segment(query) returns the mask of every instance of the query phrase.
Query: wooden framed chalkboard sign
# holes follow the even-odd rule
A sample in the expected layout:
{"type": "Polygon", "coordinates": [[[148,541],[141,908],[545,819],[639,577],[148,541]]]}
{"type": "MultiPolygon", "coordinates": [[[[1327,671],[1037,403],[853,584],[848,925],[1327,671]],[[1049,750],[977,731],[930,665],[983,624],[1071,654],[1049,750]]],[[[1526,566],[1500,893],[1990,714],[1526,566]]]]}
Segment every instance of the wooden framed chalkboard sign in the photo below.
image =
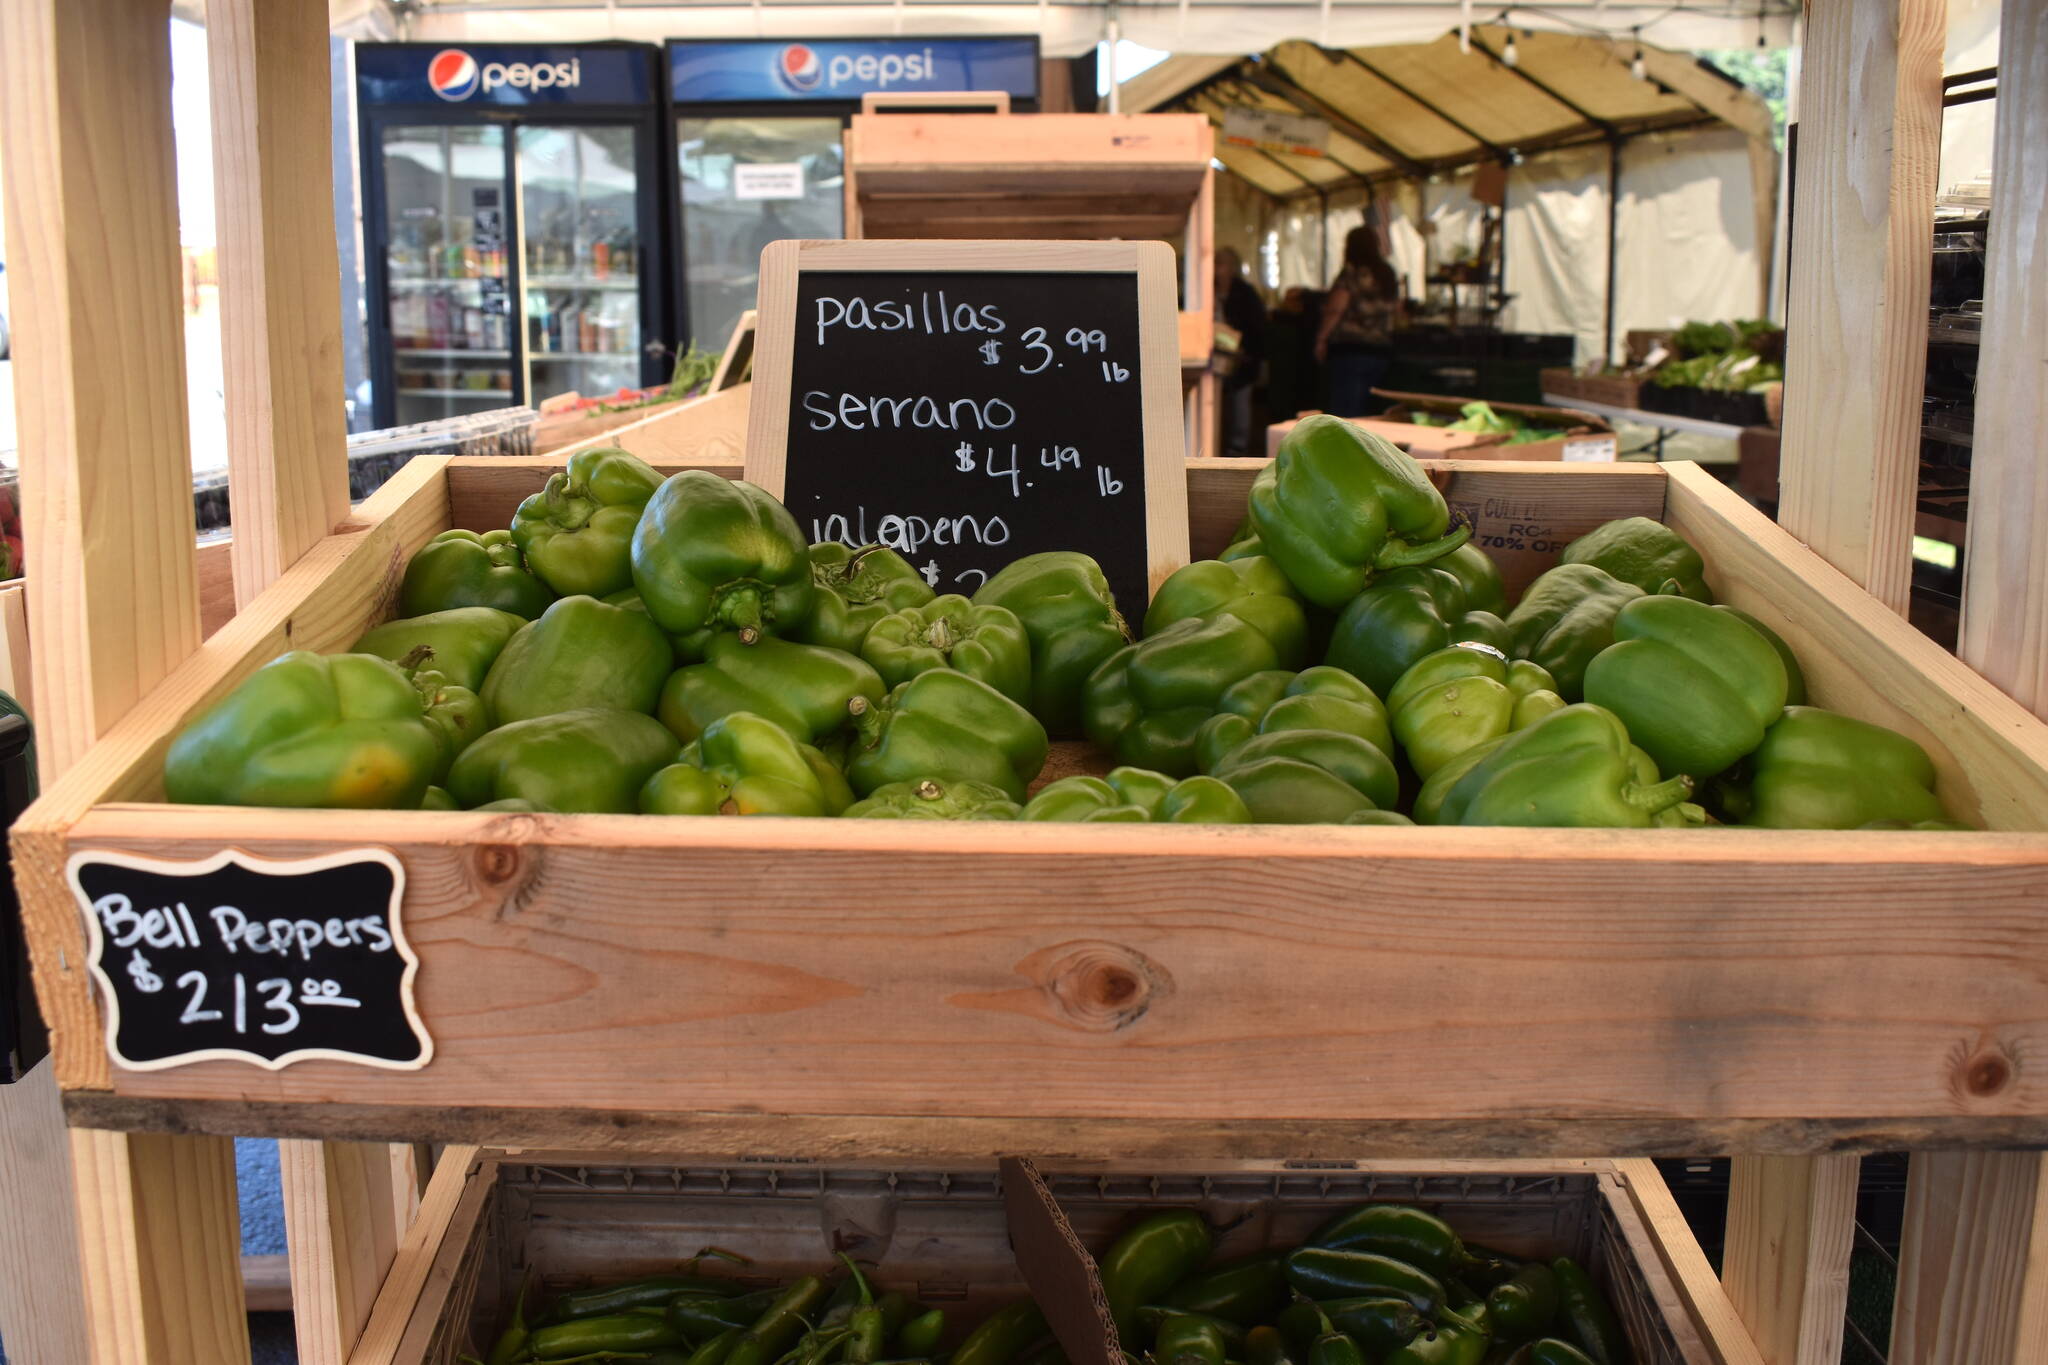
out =
{"type": "Polygon", "coordinates": [[[1009,561],[1043,550],[1082,550],[1100,562],[1126,615],[1136,620],[1165,576],[1188,561],[1174,256],[1163,242],[778,241],[763,251],[746,477],[782,499],[813,542],[882,543],[902,552],[940,592],[969,593],[1009,561]]]}
{"type": "Polygon", "coordinates": [[[78,852],[67,862],[66,877],[88,926],[88,966],[104,995],[108,1052],[115,1064],[147,1072],[214,1059],[231,1059],[274,1070],[304,1059],[331,1059],[387,1069],[414,1070],[426,1066],[434,1049],[413,1001],[418,958],[405,939],[399,918],[404,869],[386,849],[361,848],[293,861],[260,859],[231,848],[200,861],[172,861],[109,851],[78,852]]]}

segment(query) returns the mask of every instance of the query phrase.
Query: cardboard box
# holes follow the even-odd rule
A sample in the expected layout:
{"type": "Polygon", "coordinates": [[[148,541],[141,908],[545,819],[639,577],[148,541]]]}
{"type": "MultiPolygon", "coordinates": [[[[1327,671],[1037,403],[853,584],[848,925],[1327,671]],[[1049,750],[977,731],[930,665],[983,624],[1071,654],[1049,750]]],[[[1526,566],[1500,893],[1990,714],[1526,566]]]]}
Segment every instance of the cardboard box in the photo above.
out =
{"type": "MultiPolygon", "coordinates": [[[[1532,422],[1561,429],[1565,434],[1553,440],[1512,445],[1501,443],[1499,436],[1476,457],[1492,460],[1610,463],[1618,459],[1618,439],[1610,425],[1593,414],[1575,409],[1488,401],[1495,412],[1520,416],[1532,422]]],[[[1381,415],[1380,424],[1393,423],[1412,426],[1413,413],[1420,411],[1455,420],[1462,416],[1462,408],[1475,399],[1404,393],[1375,389],[1374,395],[1394,401],[1394,405],[1381,415]]],[[[1456,456],[1464,452],[1434,452],[1456,456]]]]}

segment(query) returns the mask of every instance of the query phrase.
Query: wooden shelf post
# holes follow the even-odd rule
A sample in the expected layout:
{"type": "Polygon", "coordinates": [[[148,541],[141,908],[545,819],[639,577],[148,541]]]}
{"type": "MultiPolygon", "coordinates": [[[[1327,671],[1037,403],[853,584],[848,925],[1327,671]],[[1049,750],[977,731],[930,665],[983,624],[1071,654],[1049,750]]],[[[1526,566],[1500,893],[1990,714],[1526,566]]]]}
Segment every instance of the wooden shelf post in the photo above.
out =
{"type": "MultiPolygon", "coordinates": [[[[2002,17],[1991,218],[1986,265],[1986,317],[1981,343],[1959,655],[2037,714],[2048,715],[2048,484],[2043,481],[2039,434],[2048,415],[2048,171],[2048,8],[2034,0],[2005,0],[2002,17]]],[[[1922,1153],[1911,1158],[1891,1357],[1892,1365],[2023,1365],[2048,1359],[2048,1159],[2035,1152],[1922,1153]]]]}
{"type": "MultiPolygon", "coordinates": [[[[169,0],[19,0],[0,8],[0,137],[4,137],[21,464],[39,755],[45,786],[199,644],[170,91],[169,0]]],[[[37,1358],[111,1365],[208,1365],[249,1358],[239,1267],[233,1150],[230,1140],[72,1130],[68,1144],[50,1140],[29,1175],[45,1188],[39,1201],[8,1205],[9,1235],[27,1248],[6,1258],[32,1278],[33,1321],[4,1324],[9,1341],[67,1343],[37,1358]],[[70,1212],[73,1226],[34,1226],[18,1220],[37,1209],[70,1212]]],[[[37,962],[46,980],[85,970],[82,961],[37,962]]]]}
{"type": "Polygon", "coordinates": [[[1946,0],[1851,0],[1809,6],[1802,70],[1798,158],[1790,244],[1786,393],[1779,522],[1894,611],[1906,612],[1926,355],[1926,315],[1930,293],[1932,215],[1938,167],[1946,0]]]}
{"type": "MultiPolygon", "coordinates": [[[[349,512],[337,258],[328,141],[331,115],[326,0],[213,0],[207,14],[228,426],[234,583],[237,606],[244,606],[331,531],[349,512]]],[[[413,1151],[409,1146],[296,1141],[279,1144],[299,1356],[304,1365],[342,1365],[358,1339],[418,1194],[413,1151]]]]}
{"type": "MultiPolygon", "coordinates": [[[[1803,63],[1794,230],[1790,248],[1785,435],[1780,523],[1885,604],[1903,615],[1908,597],[1931,266],[1932,210],[1938,166],[1945,0],[1860,0],[1808,7],[1803,63]]],[[[1738,1156],[1733,1161],[1722,1277],[1768,1365],[1833,1365],[1840,1357],[1860,1159],[1738,1156]]]]}

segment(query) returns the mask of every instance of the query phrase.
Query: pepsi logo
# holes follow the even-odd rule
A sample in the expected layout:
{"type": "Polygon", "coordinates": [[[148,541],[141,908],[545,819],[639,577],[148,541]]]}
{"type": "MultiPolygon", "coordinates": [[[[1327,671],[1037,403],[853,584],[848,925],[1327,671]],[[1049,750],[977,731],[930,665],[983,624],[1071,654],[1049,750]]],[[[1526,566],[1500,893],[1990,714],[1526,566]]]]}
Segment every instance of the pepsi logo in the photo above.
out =
{"type": "Polygon", "coordinates": [[[808,93],[818,88],[824,73],[823,64],[814,50],[806,45],[798,43],[786,46],[780,54],[777,64],[777,75],[785,86],[797,93],[808,93]]]}
{"type": "Polygon", "coordinates": [[[427,77],[430,87],[437,96],[445,101],[456,102],[466,100],[478,90],[481,78],[479,64],[469,53],[455,49],[443,49],[430,60],[427,77]]]}

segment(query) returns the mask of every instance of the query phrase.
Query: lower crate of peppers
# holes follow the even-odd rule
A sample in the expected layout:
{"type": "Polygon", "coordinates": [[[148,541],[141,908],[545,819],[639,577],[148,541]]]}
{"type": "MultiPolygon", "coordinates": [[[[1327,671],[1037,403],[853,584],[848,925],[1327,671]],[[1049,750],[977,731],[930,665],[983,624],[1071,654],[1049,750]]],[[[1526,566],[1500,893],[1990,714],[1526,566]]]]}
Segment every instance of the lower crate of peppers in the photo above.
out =
{"type": "Polygon", "coordinates": [[[751,1258],[746,1265],[707,1261],[701,1271],[753,1288],[835,1271],[842,1251],[859,1263],[877,1291],[896,1290],[946,1315],[940,1353],[951,1351],[990,1313],[1034,1294],[1063,1333],[1058,1341],[1071,1365],[1097,1365],[1110,1358],[1107,1340],[1071,1339],[1075,1315],[1052,1312],[1043,1286],[1060,1271],[1011,1220],[1039,1216],[1005,1200],[1004,1180],[1039,1179],[1086,1254],[1099,1258],[1134,1224],[1160,1209],[1192,1210],[1211,1228],[1210,1266],[1301,1243],[1334,1216],[1367,1203],[1422,1207],[1451,1225],[1466,1242],[1519,1259],[1573,1258],[1611,1305],[1635,1365],[1711,1365],[1730,1356],[1713,1323],[1733,1320],[1707,1311],[1721,1292],[1649,1163],[1581,1161],[1414,1164],[1336,1161],[1076,1165],[1049,1162],[1030,1172],[992,1162],[937,1167],[796,1165],[775,1162],[650,1162],[455,1148],[438,1168],[411,1239],[375,1307],[363,1343],[380,1365],[448,1365],[489,1354],[523,1289],[531,1321],[565,1293],[677,1271],[698,1248],[713,1246],[751,1258]]]}

